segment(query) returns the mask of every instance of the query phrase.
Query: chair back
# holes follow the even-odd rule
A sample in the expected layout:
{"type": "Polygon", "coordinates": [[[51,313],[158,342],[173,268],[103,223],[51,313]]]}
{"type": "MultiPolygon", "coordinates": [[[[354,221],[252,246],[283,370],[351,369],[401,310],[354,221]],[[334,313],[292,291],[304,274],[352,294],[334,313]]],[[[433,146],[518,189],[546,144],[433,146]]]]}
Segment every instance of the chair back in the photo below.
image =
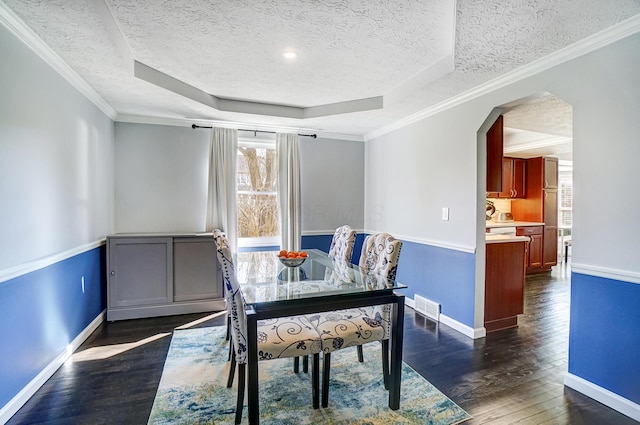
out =
{"type": "Polygon", "coordinates": [[[214,241],[216,245],[217,249],[225,248],[230,249],[230,245],[227,237],[225,233],[219,229],[215,229],[213,232],[214,241]]]}
{"type": "Polygon", "coordinates": [[[400,259],[400,249],[402,249],[402,242],[387,233],[379,233],[375,235],[370,235],[366,237],[362,246],[362,253],[360,256],[360,269],[367,273],[373,273],[395,280],[398,269],[398,262],[400,259]]]}
{"type": "Polygon", "coordinates": [[[348,225],[344,225],[336,229],[333,237],[328,256],[333,259],[338,260],[342,260],[347,262],[351,262],[356,236],[356,231],[348,225]]]}
{"type": "Polygon", "coordinates": [[[223,271],[224,292],[227,309],[230,320],[232,335],[231,339],[234,345],[236,360],[237,364],[245,364],[247,360],[247,321],[245,305],[245,301],[236,276],[231,250],[226,246],[217,250],[217,255],[223,271]]]}

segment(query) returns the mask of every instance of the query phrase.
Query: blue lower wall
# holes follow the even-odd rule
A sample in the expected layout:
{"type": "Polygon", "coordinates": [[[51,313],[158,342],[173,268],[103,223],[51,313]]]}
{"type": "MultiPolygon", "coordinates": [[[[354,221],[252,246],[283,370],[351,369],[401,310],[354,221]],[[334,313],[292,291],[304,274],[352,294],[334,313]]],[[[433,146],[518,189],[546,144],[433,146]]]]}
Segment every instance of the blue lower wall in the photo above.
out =
{"type": "Polygon", "coordinates": [[[46,267],[4,282],[0,283],[0,340],[3,346],[0,355],[0,407],[5,405],[34,378],[64,351],[68,344],[75,338],[106,308],[105,246],[104,245],[46,267]],[[81,283],[84,276],[84,291],[81,283]]]}
{"type": "Polygon", "coordinates": [[[407,297],[412,298],[417,294],[441,304],[441,314],[473,328],[474,326],[475,292],[475,254],[423,244],[404,241],[402,249],[398,269],[397,279],[409,287],[403,291],[407,297]]]}
{"type": "Polygon", "coordinates": [[[571,310],[569,348],[569,373],[584,379],[640,405],[640,318],[640,284],[626,282],[576,273],[572,273],[571,282],[571,310]]]}
{"type": "MultiPolygon", "coordinates": [[[[470,253],[411,242],[403,241],[398,270],[397,279],[409,287],[401,292],[411,299],[417,294],[441,304],[441,313],[451,318],[470,327],[474,328],[475,288],[475,255],[470,253]]],[[[302,249],[318,249],[328,252],[333,235],[319,235],[317,236],[302,236],[302,249]]],[[[352,261],[357,264],[366,234],[357,234],[352,261]]]]}

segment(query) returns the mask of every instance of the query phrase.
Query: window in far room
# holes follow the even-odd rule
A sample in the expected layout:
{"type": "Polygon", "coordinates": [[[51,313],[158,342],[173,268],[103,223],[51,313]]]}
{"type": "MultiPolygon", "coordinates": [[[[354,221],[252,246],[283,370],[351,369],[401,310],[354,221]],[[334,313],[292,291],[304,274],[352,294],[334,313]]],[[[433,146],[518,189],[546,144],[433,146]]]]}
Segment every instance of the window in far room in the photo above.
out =
{"type": "Polygon", "coordinates": [[[280,246],[279,217],[277,195],[277,157],[275,140],[240,137],[238,141],[237,174],[238,235],[238,247],[257,246],[280,246]]]}
{"type": "Polygon", "coordinates": [[[558,224],[560,227],[571,228],[572,224],[572,169],[571,165],[562,164],[559,168],[558,195],[558,224]]]}

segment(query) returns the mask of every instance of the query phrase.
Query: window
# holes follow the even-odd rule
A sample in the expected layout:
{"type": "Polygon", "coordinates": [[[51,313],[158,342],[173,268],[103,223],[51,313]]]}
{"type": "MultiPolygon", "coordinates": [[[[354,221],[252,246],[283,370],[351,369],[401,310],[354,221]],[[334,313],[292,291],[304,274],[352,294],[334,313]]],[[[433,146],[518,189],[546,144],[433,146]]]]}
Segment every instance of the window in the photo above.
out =
{"type": "Polygon", "coordinates": [[[563,167],[561,166],[559,170],[558,203],[558,222],[560,227],[571,228],[572,224],[572,169],[569,167],[563,167]]]}
{"type": "Polygon", "coordinates": [[[280,236],[277,191],[277,178],[278,172],[275,140],[271,140],[248,138],[239,138],[238,143],[237,172],[238,239],[239,247],[254,246],[280,246],[280,236]]]}

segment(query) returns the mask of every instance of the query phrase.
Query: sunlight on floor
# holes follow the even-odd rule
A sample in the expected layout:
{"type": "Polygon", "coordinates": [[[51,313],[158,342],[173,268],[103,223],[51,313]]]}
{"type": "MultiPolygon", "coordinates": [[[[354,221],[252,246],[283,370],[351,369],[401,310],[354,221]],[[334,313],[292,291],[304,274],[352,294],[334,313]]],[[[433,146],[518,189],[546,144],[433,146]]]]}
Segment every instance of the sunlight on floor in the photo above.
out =
{"type": "Polygon", "coordinates": [[[101,360],[121,354],[127,351],[170,335],[172,333],[160,333],[136,342],[112,345],[97,347],[93,347],[83,351],[74,353],[68,361],[77,362],[96,360],[101,360]]]}
{"type": "Polygon", "coordinates": [[[185,324],[177,327],[175,328],[176,330],[187,329],[197,325],[204,322],[215,318],[223,315],[227,312],[223,310],[223,311],[219,312],[206,316],[202,318],[185,324]]]}
{"type": "MultiPolygon", "coordinates": [[[[80,352],[76,352],[69,358],[68,362],[79,362],[106,359],[123,353],[129,350],[139,347],[143,345],[171,335],[173,333],[160,333],[144,339],[135,342],[95,347],[89,348],[80,352]]],[[[217,317],[224,315],[227,311],[221,311],[204,317],[199,319],[179,326],[175,328],[176,330],[187,329],[217,317]]]]}

